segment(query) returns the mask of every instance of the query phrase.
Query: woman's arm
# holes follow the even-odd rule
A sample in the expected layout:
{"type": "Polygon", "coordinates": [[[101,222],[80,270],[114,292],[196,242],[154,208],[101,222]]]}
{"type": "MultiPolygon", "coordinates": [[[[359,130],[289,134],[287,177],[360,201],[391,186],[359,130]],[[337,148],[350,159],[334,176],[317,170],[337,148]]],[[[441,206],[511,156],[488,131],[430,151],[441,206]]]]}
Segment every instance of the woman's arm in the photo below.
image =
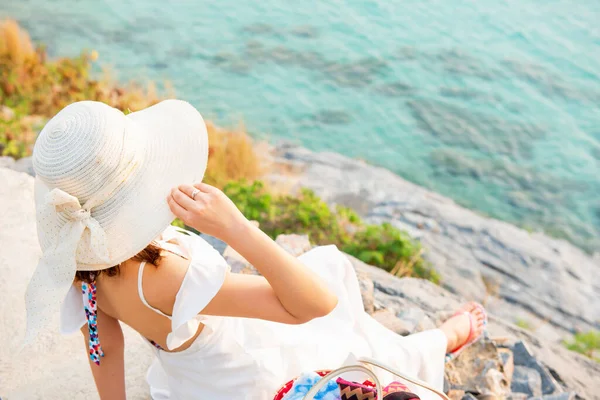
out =
{"type": "Polygon", "coordinates": [[[337,303],[337,297],[305,266],[275,243],[265,234],[247,220],[224,193],[214,187],[201,183],[194,186],[200,190],[193,201],[190,195],[195,188],[185,184],[173,190],[168,199],[171,210],[188,225],[200,231],[217,237],[229,244],[258,270],[264,278],[245,276],[229,276],[219,293],[207,308],[204,313],[256,317],[290,323],[301,323],[326,315],[334,309],[337,303]],[[277,307],[283,310],[287,315],[282,316],[277,307]]]}
{"type": "Polygon", "coordinates": [[[100,358],[100,365],[95,364],[89,359],[88,348],[89,335],[87,323],[81,329],[85,342],[85,348],[87,356],[99,395],[101,400],[126,400],[124,365],[124,341],[122,329],[118,321],[98,309],[97,314],[98,335],[101,339],[101,343],[105,356],[100,358]]]}
{"type": "Polygon", "coordinates": [[[321,281],[317,276],[299,261],[288,253],[258,228],[246,222],[234,230],[227,242],[265,277],[279,300],[288,312],[301,321],[323,316],[329,314],[337,304],[337,298],[321,281]]]}

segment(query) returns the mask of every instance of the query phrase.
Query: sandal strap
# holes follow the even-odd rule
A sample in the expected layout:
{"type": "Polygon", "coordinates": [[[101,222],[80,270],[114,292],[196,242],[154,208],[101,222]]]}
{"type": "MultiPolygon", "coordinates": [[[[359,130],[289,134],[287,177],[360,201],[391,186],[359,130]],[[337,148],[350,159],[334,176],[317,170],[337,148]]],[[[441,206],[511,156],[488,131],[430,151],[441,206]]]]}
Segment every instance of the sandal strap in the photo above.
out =
{"type": "Polygon", "coordinates": [[[462,350],[478,340],[482,337],[486,336],[486,328],[488,320],[487,313],[485,309],[482,305],[477,303],[476,306],[482,313],[484,318],[483,321],[483,328],[481,334],[476,337],[474,335],[475,326],[474,323],[473,315],[471,312],[463,310],[456,312],[453,316],[457,316],[463,314],[467,314],[469,318],[470,325],[470,329],[469,334],[465,342],[461,345],[452,351],[446,354],[446,362],[447,362],[455,358],[462,350]]]}
{"type": "Polygon", "coordinates": [[[455,349],[449,353],[450,355],[455,354],[459,352],[465,347],[470,344],[476,339],[474,337],[473,339],[474,329],[474,323],[473,316],[470,312],[466,311],[460,311],[454,314],[454,316],[462,315],[466,315],[469,319],[470,328],[468,337],[467,338],[462,344],[455,349]]]}

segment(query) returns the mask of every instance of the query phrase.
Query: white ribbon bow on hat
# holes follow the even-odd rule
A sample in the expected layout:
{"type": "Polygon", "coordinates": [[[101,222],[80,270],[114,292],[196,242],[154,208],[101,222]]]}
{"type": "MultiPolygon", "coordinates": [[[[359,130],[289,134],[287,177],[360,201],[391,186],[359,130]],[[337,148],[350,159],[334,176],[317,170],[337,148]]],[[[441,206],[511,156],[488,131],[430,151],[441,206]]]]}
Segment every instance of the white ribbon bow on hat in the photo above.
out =
{"type": "Polygon", "coordinates": [[[60,189],[56,188],[46,194],[44,203],[38,210],[38,224],[47,222],[61,227],[55,236],[56,240],[45,249],[27,289],[25,298],[27,306],[28,322],[25,344],[29,343],[41,329],[47,325],[53,317],[57,315],[68,291],[73,283],[78,263],[97,267],[90,270],[107,268],[111,266],[106,235],[104,229],[91,215],[90,211],[92,198],[82,207],[78,199],[60,189]]]}
{"type": "MultiPolygon", "coordinates": [[[[128,151],[122,158],[113,176],[108,179],[103,187],[99,189],[81,206],[77,197],[71,195],[59,188],[55,188],[46,193],[42,204],[38,206],[37,217],[38,230],[42,229],[45,238],[49,238],[50,242],[41,244],[43,253],[26,291],[27,327],[22,348],[33,340],[38,333],[49,324],[54,317],[59,314],[63,302],[73,282],[77,270],[99,271],[114,266],[111,260],[106,233],[98,221],[92,217],[90,210],[104,202],[137,171],[140,165],[140,156],[134,151],[128,151]]],[[[36,178],[37,182],[46,190],[47,186],[36,178]]]]}

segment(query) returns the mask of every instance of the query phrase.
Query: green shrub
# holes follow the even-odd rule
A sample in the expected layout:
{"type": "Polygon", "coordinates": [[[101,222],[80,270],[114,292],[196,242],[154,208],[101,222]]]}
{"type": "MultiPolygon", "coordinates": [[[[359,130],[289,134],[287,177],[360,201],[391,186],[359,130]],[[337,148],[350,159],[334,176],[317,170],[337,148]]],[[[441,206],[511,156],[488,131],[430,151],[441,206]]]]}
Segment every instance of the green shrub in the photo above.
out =
{"type": "Polygon", "coordinates": [[[186,225],[178,218],[177,218],[170,224],[173,226],[178,227],[184,229],[186,229],[186,225]]]}
{"type": "Polygon", "coordinates": [[[224,191],[238,207],[243,214],[249,219],[258,221],[263,231],[273,238],[281,234],[298,233],[307,234],[313,243],[320,245],[335,244],[343,251],[352,255],[367,263],[380,267],[398,276],[413,276],[427,279],[439,284],[440,276],[426,262],[422,256],[423,251],[419,243],[413,240],[404,232],[388,224],[377,225],[365,224],[353,210],[339,206],[333,210],[311,190],[303,189],[297,196],[285,195],[274,195],[268,192],[262,182],[256,181],[250,183],[243,181],[232,181],[225,185],[224,191]]]}
{"type": "Polygon", "coordinates": [[[567,341],[563,342],[566,348],[584,355],[600,363],[600,332],[596,331],[591,331],[587,332],[576,333],[572,341],[567,341]]]}
{"type": "Polygon", "coordinates": [[[11,156],[17,159],[29,155],[31,146],[34,140],[33,130],[30,128],[20,120],[15,119],[5,120],[0,117],[0,156],[11,156]]]}
{"type": "Polygon", "coordinates": [[[527,320],[520,318],[518,318],[515,323],[518,327],[523,328],[521,329],[531,330],[532,328],[530,324],[527,320]]]}

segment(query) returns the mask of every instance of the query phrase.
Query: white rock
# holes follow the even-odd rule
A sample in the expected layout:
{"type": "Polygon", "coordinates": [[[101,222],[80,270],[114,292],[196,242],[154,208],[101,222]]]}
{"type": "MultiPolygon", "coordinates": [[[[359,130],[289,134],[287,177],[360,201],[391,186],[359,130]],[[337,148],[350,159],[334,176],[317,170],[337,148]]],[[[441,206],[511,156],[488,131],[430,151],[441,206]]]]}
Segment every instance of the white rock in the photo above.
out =
{"type": "Polygon", "coordinates": [[[14,169],[15,161],[12,157],[8,156],[0,156],[0,168],[7,168],[14,169]]]}

